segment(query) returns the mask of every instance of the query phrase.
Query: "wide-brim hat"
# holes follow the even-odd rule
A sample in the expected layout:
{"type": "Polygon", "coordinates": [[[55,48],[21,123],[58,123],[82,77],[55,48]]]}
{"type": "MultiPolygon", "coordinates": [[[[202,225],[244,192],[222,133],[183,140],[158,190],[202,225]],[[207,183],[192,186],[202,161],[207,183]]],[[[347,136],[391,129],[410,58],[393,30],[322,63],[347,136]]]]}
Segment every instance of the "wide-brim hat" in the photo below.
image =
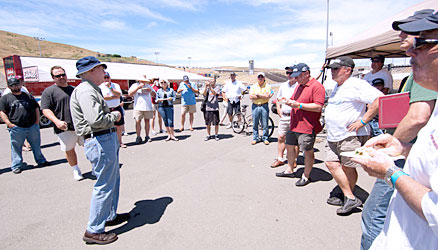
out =
{"type": "Polygon", "coordinates": [[[107,66],[107,65],[102,63],[95,57],[91,56],[87,56],[78,60],[76,63],[76,67],[78,71],[76,75],[76,77],[80,78],[80,75],[91,70],[96,67],[100,65],[102,65],[106,70],[107,66]]]}

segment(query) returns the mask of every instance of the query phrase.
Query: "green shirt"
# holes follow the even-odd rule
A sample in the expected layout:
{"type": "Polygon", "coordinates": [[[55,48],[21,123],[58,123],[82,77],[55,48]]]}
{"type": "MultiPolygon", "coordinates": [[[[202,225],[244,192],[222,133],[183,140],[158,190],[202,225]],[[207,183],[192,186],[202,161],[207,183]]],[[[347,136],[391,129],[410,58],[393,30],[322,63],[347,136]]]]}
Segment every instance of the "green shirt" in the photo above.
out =
{"type": "Polygon", "coordinates": [[[438,92],[431,90],[425,88],[414,82],[413,78],[413,74],[411,73],[405,84],[404,89],[403,87],[402,92],[410,92],[410,104],[415,102],[436,100],[438,95],[438,92]]]}
{"type": "Polygon", "coordinates": [[[117,111],[113,112],[110,112],[109,108],[101,93],[101,89],[91,82],[84,81],[76,87],[71,95],[70,104],[70,108],[76,134],[82,136],[114,127],[114,123],[117,117],[117,111]]]}

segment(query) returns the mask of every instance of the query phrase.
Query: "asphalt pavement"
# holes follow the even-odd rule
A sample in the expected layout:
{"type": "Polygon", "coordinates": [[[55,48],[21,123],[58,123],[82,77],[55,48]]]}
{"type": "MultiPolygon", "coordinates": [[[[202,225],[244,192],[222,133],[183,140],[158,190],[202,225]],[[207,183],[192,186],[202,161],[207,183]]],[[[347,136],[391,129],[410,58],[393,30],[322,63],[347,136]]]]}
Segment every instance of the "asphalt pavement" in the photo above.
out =
{"type": "MultiPolygon", "coordinates": [[[[198,104],[198,111],[195,116],[195,131],[184,131],[175,135],[181,140],[165,142],[166,134],[152,135],[152,142],[135,146],[135,132],[132,110],[128,110],[125,118],[128,135],[122,139],[129,147],[120,149],[121,177],[121,186],[118,213],[130,212],[131,218],[128,223],[106,229],[119,234],[119,239],[114,243],[107,245],[104,249],[227,249],[358,249],[360,245],[361,227],[361,209],[347,216],[336,216],[336,208],[325,203],[336,184],[324,164],[325,150],[325,134],[318,135],[316,147],[316,162],[311,176],[315,181],[304,187],[295,187],[296,178],[277,178],[274,173],[282,171],[284,167],[273,169],[269,167],[277,155],[277,129],[271,139],[271,144],[267,146],[262,143],[251,146],[252,136],[237,134],[221,125],[220,130],[220,140],[203,141],[206,135],[204,121],[198,104]]],[[[1,158],[0,167],[0,205],[1,222],[0,249],[85,249],[92,248],[82,241],[88,219],[90,198],[94,183],[90,163],[85,159],[83,147],[76,147],[80,167],[86,179],[82,181],[75,181],[51,127],[41,130],[43,154],[53,165],[37,169],[31,152],[22,152],[28,166],[21,174],[15,175],[10,170],[10,142],[6,127],[3,123],[0,127],[1,158]]],[[[366,197],[376,179],[369,177],[360,167],[357,193],[362,197],[366,197]]],[[[175,109],[176,128],[180,128],[180,104],[175,109]]],[[[303,158],[299,157],[298,174],[303,172],[303,158]]],[[[277,125],[279,118],[271,114],[277,125]]]]}

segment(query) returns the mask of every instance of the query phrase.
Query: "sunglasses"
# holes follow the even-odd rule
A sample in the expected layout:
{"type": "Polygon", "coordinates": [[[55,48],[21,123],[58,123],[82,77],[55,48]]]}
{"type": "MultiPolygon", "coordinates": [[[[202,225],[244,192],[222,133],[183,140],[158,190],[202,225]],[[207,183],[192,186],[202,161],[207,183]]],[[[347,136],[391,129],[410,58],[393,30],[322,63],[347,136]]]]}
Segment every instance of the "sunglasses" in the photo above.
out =
{"type": "Polygon", "coordinates": [[[58,78],[62,77],[66,77],[66,74],[64,73],[65,74],[53,75],[53,77],[58,78]]]}
{"type": "Polygon", "coordinates": [[[104,77],[105,79],[109,79],[111,77],[105,76],[104,77]]]}
{"type": "Polygon", "coordinates": [[[417,50],[426,45],[431,44],[438,44],[438,39],[431,39],[419,38],[415,38],[414,40],[413,47],[416,51],[417,50]]]}
{"type": "Polygon", "coordinates": [[[293,72],[286,71],[286,75],[291,75],[293,72]]]}

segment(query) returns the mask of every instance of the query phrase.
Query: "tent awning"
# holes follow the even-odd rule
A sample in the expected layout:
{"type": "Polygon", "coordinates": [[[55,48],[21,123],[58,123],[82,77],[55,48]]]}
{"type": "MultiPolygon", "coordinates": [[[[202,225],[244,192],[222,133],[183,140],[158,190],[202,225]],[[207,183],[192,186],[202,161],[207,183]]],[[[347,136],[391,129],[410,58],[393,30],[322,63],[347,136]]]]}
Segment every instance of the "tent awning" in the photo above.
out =
{"type": "Polygon", "coordinates": [[[369,58],[377,54],[381,54],[389,58],[402,57],[406,57],[405,52],[399,49],[400,39],[398,36],[400,32],[394,31],[392,28],[392,22],[398,20],[404,19],[411,15],[416,11],[423,9],[431,9],[438,10],[438,1],[434,0],[426,0],[422,2],[404,10],[398,14],[384,20],[366,31],[363,32],[348,42],[343,45],[334,47],[328,47],[326,55],[326,59],[332,59],[341,56],[349,56],[354,59],[369,58]]]}

